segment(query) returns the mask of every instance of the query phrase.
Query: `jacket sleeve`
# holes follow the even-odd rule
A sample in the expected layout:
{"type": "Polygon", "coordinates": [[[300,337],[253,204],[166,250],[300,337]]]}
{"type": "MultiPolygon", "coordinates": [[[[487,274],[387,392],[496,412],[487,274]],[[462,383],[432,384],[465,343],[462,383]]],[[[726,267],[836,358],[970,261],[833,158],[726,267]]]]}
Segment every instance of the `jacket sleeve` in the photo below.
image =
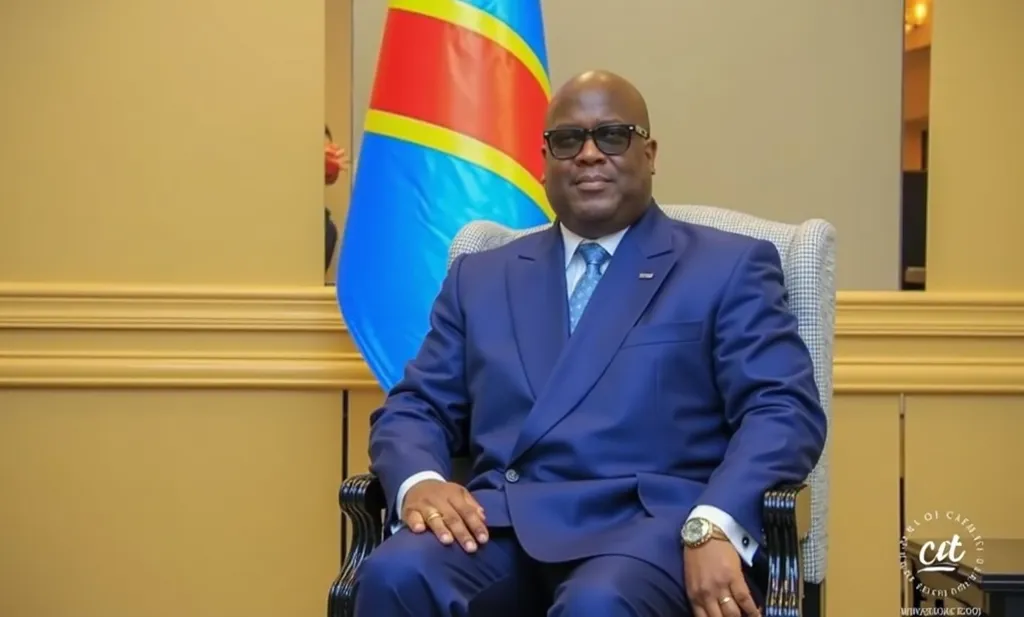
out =
{"type": "Polygon", "coordinates": [[[435,472],[445,478],[451,478],[451,457],[464,449],[469,413],[469,405],[465,379],[464,320],[459,295],[459,278],[465,254],[453,263],[432,308],[429,330],[415,358],[407,365],[402,379],[389,393],[383,405],[371,415],[369,437],[371,470],[381,481],[389,508],[389,519],[393,520],[395,506],[400,486],[413,475],[425,472],[435,472]]]}
{"type": "Polygon", "coordinates": [[[798,483],[805,480],[823,452],[827,430],[826,416],[820,403],[810,354],[799,335],[796,317],[789,309],[780,257],[772,243],[758,241],[738,262],[729,280],[715,320],[713,354],[717,384],[724,400],[726,418],[733,432],[723,461],[711,476],[707,488],[697,503],[716,507],[732,516],[742,527],[763,541],[762,501],[765,491],[782,483],[798,483]]]}

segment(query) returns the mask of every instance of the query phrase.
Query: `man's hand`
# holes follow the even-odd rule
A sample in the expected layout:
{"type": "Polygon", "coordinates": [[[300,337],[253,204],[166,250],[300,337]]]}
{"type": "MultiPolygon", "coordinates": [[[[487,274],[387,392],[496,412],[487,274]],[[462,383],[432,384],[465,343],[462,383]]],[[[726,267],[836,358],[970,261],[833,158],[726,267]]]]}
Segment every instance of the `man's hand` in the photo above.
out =
{"type": "Polygon", "coordinates": [[[349,161],[345,150],[332,143],[326,143],[325,148],[325,184],[330,185],[334,184],[337,180],[340,172],[349,170],[349,161]]]}
{"type": "Polygon", "coordinates": [[[448,545],[454,540],[458,541],[465,551],[471,553],[476,551],[479,543],[485,543],[488,538],[483,509],[465,488],[455,483],[432,480],[424,480],[412,486],[404,496],[403,510],[401,514],[403,522],[415,533],[421,533],[430,529],[442,543],[448,545]]]}
{"type": "Polygon", "coordinates": [[[696,548],[684,547],[684,570],[686,591],[694,612],[694,617],[757,617],[761,615],[751,595],[743,574],[739,556],[734,547],[727,541],[713,539],[696,548]]]}
{"type": "Polygon", "coordinates": [[[350,160],[348,156],[347,151],[343,148],[337,148],[337,158],[339,166],[340,171],[345,172],[349,170],[350,166],[350,160]]]}

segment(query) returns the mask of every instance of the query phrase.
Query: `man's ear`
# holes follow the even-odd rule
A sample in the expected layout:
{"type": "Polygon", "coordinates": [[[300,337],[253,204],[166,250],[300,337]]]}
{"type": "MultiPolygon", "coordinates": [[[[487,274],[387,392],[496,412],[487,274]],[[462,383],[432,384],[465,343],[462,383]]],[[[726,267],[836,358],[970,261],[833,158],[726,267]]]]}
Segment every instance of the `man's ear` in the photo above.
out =
{"type": "Polygon", "coordinates": [[[648,160],[649,167],[652,175],[656,174],[656,160],[658,145],[657,141],[653,139],[649,139],[645,145],[645,155],[648,160]]]}

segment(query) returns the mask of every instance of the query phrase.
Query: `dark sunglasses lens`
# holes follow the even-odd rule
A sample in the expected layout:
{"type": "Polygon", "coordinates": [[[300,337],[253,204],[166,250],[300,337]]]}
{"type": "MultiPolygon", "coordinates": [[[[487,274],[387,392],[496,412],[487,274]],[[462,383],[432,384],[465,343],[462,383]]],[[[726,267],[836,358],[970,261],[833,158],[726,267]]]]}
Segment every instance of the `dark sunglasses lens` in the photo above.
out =
{"type": "Polygon", "coordinates": [[[618,155],[623,153],[629,148],[631,137],[631,131],[629,127],[625,126],[603,126],[594,130],[594,137],[596,144],[602,152],[608,155],[618,155]]]}
{"type": "Polygon", "coordinates": [[[549,132],[549,146],[553,157],[560,159],[575,157],[582,148],[586,137],[584,130],[574,129],[560,129],[549,132]]]}

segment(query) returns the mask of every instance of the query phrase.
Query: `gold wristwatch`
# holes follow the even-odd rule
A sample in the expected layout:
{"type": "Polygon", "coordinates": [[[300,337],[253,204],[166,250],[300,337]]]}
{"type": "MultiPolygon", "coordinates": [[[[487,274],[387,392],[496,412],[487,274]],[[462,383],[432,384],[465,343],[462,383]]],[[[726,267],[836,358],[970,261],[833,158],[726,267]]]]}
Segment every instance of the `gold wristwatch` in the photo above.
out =
{"type": "Polygon", "coordinates": [[[689,548],[696,548],[714,539],[728,541],[727,537],[721,529],[705,518],[696,517],[686,521],[681,530],[681,539],[683,544],[689,548]]]}

